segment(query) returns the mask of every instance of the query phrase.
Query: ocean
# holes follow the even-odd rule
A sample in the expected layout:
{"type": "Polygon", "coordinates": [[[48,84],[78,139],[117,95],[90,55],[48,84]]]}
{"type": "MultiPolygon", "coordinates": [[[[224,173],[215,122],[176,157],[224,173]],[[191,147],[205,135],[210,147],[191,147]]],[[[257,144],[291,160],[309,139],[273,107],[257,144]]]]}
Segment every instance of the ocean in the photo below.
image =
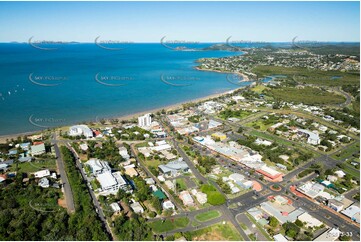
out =
{"type": "MultiPolygon", "coordinates": [[[[218,51],[176,51],[165,47],[160,44],[127,44],[123,49],[115,50],[116,45],[111,46],[112,50],[99,47],[95,44],[86,44],[72,43],[54,45],[56,49],[50,50],[39,49],[26,43],[2,43],[0,49],[0,135],[12,134],[39,130],[44,128],[75,124],[80,122],[105,118],[122,116],[175,104],[241,87],[230,82],[227,78],[227,74],[194,70],[198,58],[221,57],[241,54],[240,52],[218,51]]],[[[197,49],[209,46],[211,44],[198,44],[197,49]]],[[[241,83],[245,85],[250,83],[241,83]]]]}

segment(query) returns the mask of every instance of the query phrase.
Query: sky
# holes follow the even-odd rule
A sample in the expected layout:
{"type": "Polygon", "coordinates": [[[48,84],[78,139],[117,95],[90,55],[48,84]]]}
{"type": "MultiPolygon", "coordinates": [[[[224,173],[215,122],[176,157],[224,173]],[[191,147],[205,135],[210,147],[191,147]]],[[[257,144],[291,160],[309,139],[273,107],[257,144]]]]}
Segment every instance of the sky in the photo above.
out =
{"type": "Polygon", "coordinates": [[[93,42],[98,35],[103,40],[141,42],[159,42],[164,35],[168,41],[224,42],[231,35],[233,41],[247,41],[290,42],[296,35],[298,40],[319,41],[342,41],[359,42],[360,30],[360,2],[354,2],[0,2],[0,42],[8,42],[12,41],[27,42],[30,37],[34,36],[33,40],[93,42]]]}

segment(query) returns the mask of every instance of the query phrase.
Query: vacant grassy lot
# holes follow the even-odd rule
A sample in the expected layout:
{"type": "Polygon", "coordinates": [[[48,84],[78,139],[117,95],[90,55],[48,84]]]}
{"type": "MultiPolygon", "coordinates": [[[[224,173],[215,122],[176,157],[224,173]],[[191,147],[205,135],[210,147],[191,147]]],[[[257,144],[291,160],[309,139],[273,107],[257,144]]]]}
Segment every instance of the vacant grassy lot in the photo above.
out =
{"type": "Polygon", "coordinates": [[[257,74],[258,76],[263,77],[276,74],[285,75],[290,78],[294,78],[297,82],[325,86],[335,86],[346,85],[350,84],[359,85],[360,76],[358,72],[352,73],[347,73],[336,71],[329,71],[313,70],[309,70],[305,68],[299,68],[297,67],[289,68],[277,66],[258,66],[253,68],[253,72],[257,74]],[[339,78],[332,78],[337,77],[339,78]]]}
{"type": "MultiPolygon", "coordinates": [[[[19,172],[30,173],[37,172],[37,171],[45,169],[56,170],[56,163],[55,159],[49,159],[51,160],[41,161],[36,161],[20,163],[18,164],[19,172]]],[[[14,171],[16,170],[16,166],[14,163],[9,171],[14,171]]]]}
{"type": "Polygon", "coordinates": [[[150,222],[149,225],[156,233],[160,233],[173,230],[175,229],[182,228],[186,227],[189,223],[189,219],[185,217],[180,217],[182,218],[170,219],[166,219],[165,221],[159,220],[154,222],[150,222]]]}
{"type": "Polygon", "coordinates": [[[346,101],[345,97],[331,92],[324,91],[318,88],[308,87],[300,88],[284,87],[282,88],[275,88],[267,90],[267,95],[272,96],[274,99],[281,100],[288,102],[300,103],[312,105],[331,105],[340,104],[346,101]]]}
{"type": "Polygon", "coordinates": [[[191,234],[191,239],[195,241],[244,241],[244,240],[234,227],[233,225],[227,222],[228,223],[223,224],[219,223],[206,228],[194,231],[189,232],[190,236],[191,234]]]}
{"type": "Polygon", "coordinates": [[[209,211],[199,214],[195,216],[196,220],[201,221],[199,222],[204,222],[209,220],[217,218],[221,215],[219,211],[215,210],[210,210],[212,211],[209,211]]]}

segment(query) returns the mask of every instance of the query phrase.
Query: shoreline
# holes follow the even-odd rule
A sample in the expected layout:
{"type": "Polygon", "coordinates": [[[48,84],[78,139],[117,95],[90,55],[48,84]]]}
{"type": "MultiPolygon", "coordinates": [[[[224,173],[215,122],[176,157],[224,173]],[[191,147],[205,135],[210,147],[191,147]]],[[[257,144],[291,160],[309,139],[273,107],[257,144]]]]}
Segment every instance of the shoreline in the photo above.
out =
{"type": "MultiPolygon", "coordinates": [[[[164,109],[164,110],[169,111],[180,108],[184,104],[193,102],[197,103],[222,96],[228,94],[229,94],[241,89],[243,89],[247,86],[244,86],[227,91],[208,95],[203,97],[198,98],[189,100],[182,102],[165,106],[160,107],[158,108],[150,109],[143,111],[125,115],[104,118],[105,120],[114,119],[118,119],[119,121],[130,120],[138,117],[148,113],[155,113],[164,109]]],[[[28,136],[36,134],[44,131],[48,129],[46,128],[39,130],[12,134],[0,135],[0,143],[5,143],[7,138],[9,140],[13,139],[17,139],[17,137],[28,136]]],[[[49,127],[49,129],[58,129],[64,127],[75,125],[77,124],[75,123],[73,124],[56,127],[49,127]]],[[[87,120],[89,121],[82,121],[78,123],[91,122],[91,121],[87,120]]],[[[224,72],[219,72],[222,73],[226,73],[224,72]]]]}
{"type": "Polygon", "coordinates": [[[200,69],[198,66],[193,68],[197,69],[195,70],[202,71],[215,72],[219,73],[228,74],[235,74],[241,76],[243,78],[241,82],[248,82],[250,81],[248,76],[241,72],[228,72],[216,70],[204,69],[200,69]]]}

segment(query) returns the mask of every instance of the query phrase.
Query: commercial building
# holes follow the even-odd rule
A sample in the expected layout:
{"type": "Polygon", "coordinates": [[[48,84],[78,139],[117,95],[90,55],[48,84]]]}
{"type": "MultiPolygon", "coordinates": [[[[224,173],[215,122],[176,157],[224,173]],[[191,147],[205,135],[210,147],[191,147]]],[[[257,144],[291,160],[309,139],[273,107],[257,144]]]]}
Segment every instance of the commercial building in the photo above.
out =
{"type": "Polygon", "coordinates": [[[148,114],[146,114],[142,116],[138,117],[138,126],[141,127],[150,127],[151,125],[152,120],[151,115],[149,112],[148,114]]]}
{"type": "Polygon", "coordinates": [[[115,194],[117,193],[119,189],[127,190],[127,183],[122,176],[120,172],[116,172],[112,173],[109,171],[108,171],[98,175],[96,179],[98,180],[101,186],[102,191],[108,193],[115,194]]]}

